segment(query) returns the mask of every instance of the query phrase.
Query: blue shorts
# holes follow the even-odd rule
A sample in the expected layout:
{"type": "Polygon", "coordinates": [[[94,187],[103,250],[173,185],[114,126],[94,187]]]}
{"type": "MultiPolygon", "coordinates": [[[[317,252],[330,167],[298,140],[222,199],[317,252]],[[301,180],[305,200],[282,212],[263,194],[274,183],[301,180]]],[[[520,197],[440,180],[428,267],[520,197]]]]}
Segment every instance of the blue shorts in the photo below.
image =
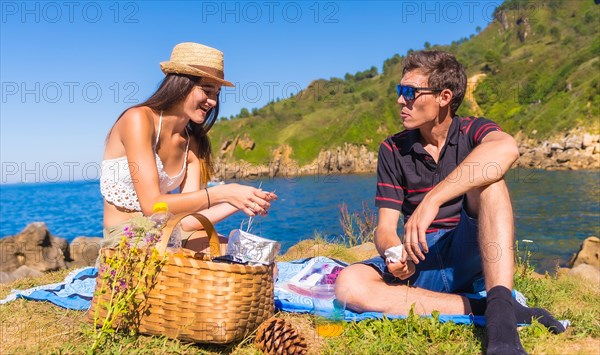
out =
{"type": "Polygon", "coordinates": [[[456,228],[436,231],[426,235],[429,252],[425,254],[425,259],[417,264],[415,274],[405,280],[398,279],[388,271],[384,258],[379,256],[360,263],[371,266],[379,272],[385,282],[390,284],[397,283],[406,284],[438,292],[453,293],[476,293],[484,290],[485,288],[478,238],[477,220],[469,217],[463,208],[460,221],[456,228]]]}

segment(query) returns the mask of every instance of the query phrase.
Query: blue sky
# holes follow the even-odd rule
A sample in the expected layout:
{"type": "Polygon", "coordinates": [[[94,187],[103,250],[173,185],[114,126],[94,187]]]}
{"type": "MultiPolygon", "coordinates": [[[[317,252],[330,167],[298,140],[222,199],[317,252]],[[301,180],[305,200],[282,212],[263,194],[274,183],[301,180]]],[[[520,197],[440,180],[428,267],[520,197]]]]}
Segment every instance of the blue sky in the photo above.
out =
{"type": "Polygon", "coordinates": [[[493,11],[502,1],[431,1],[364,2],[360,1],[204,1],[200,2],[116,1],[1,1],[0,18],[0,79],[1,83],[0,120],[0,159],[2,166],[0,183],[27,182],[47,182],[98,178],[105,136],[120,113],[128,107],[144,100],[154,91],[163,76],[158,63],[169,59],[174,44],[190,41],[202,43],[222,50],[225,54],[225,76],[237,85],[236,89],[223,90],[221,116],[237,115],[241,108],[261,107],[269,101],[304,88],[314,79],[339,77],[376,66],[381,72],[383,61],[397,53],[403,55],[409,49],[422,49],[425,42],[444,44],[475,34],[477,27],[484,28],[493,20],[493,11]]]}

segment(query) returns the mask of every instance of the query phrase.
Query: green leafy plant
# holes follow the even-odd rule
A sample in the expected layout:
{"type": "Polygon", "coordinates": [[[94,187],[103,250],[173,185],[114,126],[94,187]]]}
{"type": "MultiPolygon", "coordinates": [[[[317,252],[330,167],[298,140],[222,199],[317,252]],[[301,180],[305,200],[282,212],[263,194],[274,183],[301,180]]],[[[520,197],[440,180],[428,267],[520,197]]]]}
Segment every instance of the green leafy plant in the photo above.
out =
{"type": "Polygon", "coordinates": [[[532,254],[532,249],[534,245],[532,240],[522,239],[520,244],[518,240],[515,243],[515,263],[514,286],[515,289],[523,293],[528,299],[530,305],[534,306],[547,307],[546,303],[547,297],[543,283],[540,278],[535,276],[535,267],[531,264],[532,254]]]}
{"type": "Polygon", "coordinates": [[[137,333],[140,320],[146,309],[145,301],[147,294],[155,284],[157,274],[166,261],[166,256],[160,254],[155,247],[161,236],[161,231],[150,218],[137,216],[131,219],[130,225],[124,228],[123,235],[118,245],[114,248],[112,253],[103,255],[98,278],[99,285],[94,296],[98,298],[94,312],[94,342],[90,350],[94,352],[104,345],[108,339],[116,334],[119,329],[128,329],[132,335],[137,333]]]}
{"type": "Polygon", "coordinates": [[[532,240],[524,239],[522,241],[523,245],[523,249],[522,251],[519,245],[519,240],[515,241],[515,263],[520,274],[516,274],[522,278],[525,278],[531,275],[534,271],[534,267],[530,264],[532,253],[529,246],[534,242],[532,240]]]}

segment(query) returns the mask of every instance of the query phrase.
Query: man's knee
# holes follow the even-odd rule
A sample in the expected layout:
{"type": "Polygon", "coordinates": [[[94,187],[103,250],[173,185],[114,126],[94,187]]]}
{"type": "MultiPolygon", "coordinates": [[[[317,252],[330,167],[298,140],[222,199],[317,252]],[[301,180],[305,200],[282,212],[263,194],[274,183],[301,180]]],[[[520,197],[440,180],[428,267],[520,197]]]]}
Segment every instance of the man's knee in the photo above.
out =
{"type": "Polygon", "coordinates": [[[337,298],[346,298],[348,293],[349,293],[348,289],[353,288],[357,285],[357,281],[359,280],[360,276],[360,268],[355,267],[358,265],[350,265],[342,270],[338,276],[335,283],[335,290],[337,298]]]}
{"type": "Polygon", "coordinates": [[[466,195],[465,209],[471,217],[476,218],[480,215],[480,209],[485,205],[490,203],[498,208],[502,208],[504,206],[511,208],[510,197],[507,185],[504,179],[501,179],[489,185],[474,188],[467,192],[466,195]]]}
{"type": "Polygon", "coordinates": [[[360,312],[368,302],[369,289],[373,282],[383,282],[383,281],[377,272],[370,266],[362,264],[354,264],[347,267],[341,272],[336,280],[335,287],[336,298],[340,300],[345,300],[347,307],[360,312]]]}

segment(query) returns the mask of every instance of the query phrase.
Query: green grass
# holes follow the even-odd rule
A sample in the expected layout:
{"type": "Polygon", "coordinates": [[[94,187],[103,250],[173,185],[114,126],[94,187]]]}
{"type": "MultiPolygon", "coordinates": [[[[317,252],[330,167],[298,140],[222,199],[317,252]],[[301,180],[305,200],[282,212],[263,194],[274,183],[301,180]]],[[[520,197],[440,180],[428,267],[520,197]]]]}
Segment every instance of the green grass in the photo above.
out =
{"type": "MultiPolygon", "coordinates": [[[[480,354],[484,349],[484,329],[470,325],[459,325],[449,322],[439,323],[435,315],[429,318],[419,317],[413,314],[405,319],[368,320],[357,323],[347,323],[341,336],[333,338],[321,338],[315,335],[309,315],[278,313],[277,317],[285,318],[297,326],[306,338],[313,353],[332,354],[375,354],[396,353],[419,354],[480,354]]],[[[529,306],[545,307],[559,319],[570,319],[572,324],[565,333],[558,335],[550,334],[546,328],[536,323],[519,331],[524,348],[531,354],[598,354],[600,347],[600,307],[598,303],[600,292],[598,286],[560,271],[557,275],[536,275],[524,256],[519,262],[515,276],[515,288],[520,290],[528,299],[529,306]]],[[[67,354],[86,353],[93,343],[92,328],[85,320],[86,312],[66,310],[48,303],[18,300],[0,307],[0,327],[1,333],[0,354],[38,353],[67,354]]],[[[225,346],[194,344],[153,336],[118,334],[99,351],[106,354],[122,353],[136,354],[261,354],[253,343],[253,334],[242,341],[225,346]]],[[[324,255],[352,262],[358,258],[341,244],[329,244],[321,238],[302,242],[293,250],[280,257],[282,261],[306,256],[324,255]]],[[[0,287],[0,298],[4,297],[13,289],[21,289],[63,280],[69,269],[35,278],[22,279],[0,287]]]]}

